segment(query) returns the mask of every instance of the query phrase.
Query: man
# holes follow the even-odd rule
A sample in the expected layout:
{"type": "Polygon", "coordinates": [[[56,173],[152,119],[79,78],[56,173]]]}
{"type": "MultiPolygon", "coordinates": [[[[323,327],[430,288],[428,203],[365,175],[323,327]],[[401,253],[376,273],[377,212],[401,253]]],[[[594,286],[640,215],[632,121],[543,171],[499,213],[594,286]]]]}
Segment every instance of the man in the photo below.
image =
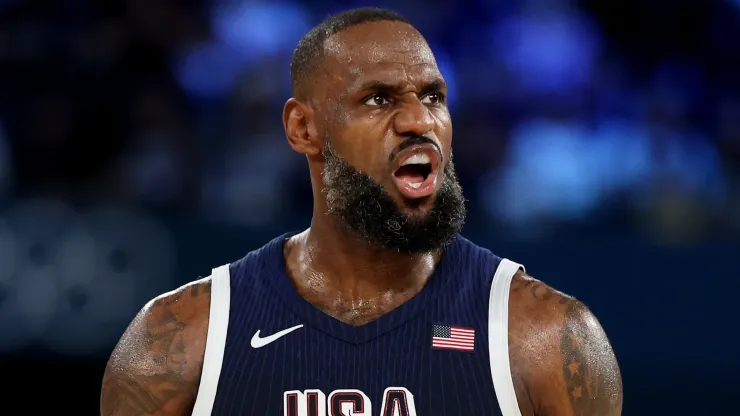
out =
{"type": "Polygon", "coordinates": [[[290,147],[307,157],[314,193],[314,212],[310,229],[298,234],[281,236],[236,262],[213,270],[212,275],[152,300],[134,319],[111,356],[102,384],[101,414],[106,416],[255,415],[318,416],[361,415],[405,416],[498,415],[620,415],[622,402],[621,378],[615,356],[599,323],[583,304],[527,276],[520,265],[497,257],[458,235],[465,217],[464,199],[452,164],[450,115],[445,104],[446,87],[428,44],[408,22],[392,12],[376,9],[355,9],[330,18],[309,32],[297,47],[291,64],[293,96],[284,106],[283,122],[290,147]]]}

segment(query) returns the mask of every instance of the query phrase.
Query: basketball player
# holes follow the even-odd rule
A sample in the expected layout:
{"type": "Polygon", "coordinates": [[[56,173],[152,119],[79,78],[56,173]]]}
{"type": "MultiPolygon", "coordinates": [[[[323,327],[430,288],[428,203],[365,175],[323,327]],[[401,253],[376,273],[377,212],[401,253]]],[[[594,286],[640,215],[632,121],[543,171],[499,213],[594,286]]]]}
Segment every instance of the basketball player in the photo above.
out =
{"type": "Polygon", "coordinates": [[[608,416],[621,414],[622,388],[617,362],[601,325],[583,304],[526,275],[523,266],[498,257],[458,235],[465,217],[464,201],[451,158],[452,126],[446,103],[446,86],[427,42],[406,20],[389,11],[365,8],[334,15],[309,32],[299,43],[291,64],[293,96],[284,106],[283,122],[290,147],[307,158],[314,192],[314,212],[310,228],[302,233],[282,235],[236,262],[213,270],[212,275],[154,299],[135,317],[112,354],[102,383],[101,414],[105,416],[263,416],[374,416],[551,415],[608,416]]]}

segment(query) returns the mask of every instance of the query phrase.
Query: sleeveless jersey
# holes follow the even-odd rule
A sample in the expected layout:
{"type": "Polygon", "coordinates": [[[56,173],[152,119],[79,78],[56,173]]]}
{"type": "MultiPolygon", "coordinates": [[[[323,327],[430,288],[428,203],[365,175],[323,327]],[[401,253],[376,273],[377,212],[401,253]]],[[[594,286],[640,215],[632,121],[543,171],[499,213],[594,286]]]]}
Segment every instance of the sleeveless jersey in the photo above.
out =
{"type": "Polygon", "coordinates": [[[426,286],[415,296],[394,310],[374,321],[358,327],[348,325],[320,311],[299,295],[286,272],[283,251],[287,233],[234,263],[213,269],[210,314],[202,375],[193,416],[254,416],[261,415],[306,416],[458,416],[463,415],[520,416],[510,369],[508,345],[508,307],[510,282],[521,265],[498,257],[458,235],[454,237],[426,286]]]}

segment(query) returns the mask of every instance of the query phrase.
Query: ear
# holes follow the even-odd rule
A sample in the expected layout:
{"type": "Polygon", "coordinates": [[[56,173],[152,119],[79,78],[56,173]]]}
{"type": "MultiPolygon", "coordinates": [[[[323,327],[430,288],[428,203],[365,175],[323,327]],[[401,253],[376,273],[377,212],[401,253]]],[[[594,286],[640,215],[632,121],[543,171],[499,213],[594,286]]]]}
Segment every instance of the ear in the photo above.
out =
{"type": "Polygon", "coordinates": [[[307,156],[315,156],[321,153],[321,141],[314,122],[314,112],[310,107],[294,98],[290,98],[284,105],[283,114],[283,120],[284,128],[289,144],[294,151],[307,156]]]}

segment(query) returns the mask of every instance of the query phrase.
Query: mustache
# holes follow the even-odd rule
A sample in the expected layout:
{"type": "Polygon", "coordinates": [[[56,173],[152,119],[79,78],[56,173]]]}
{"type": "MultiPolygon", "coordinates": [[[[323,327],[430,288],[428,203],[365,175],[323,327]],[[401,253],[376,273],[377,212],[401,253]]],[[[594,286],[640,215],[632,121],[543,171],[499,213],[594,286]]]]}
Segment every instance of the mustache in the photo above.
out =
{"type": "Polygon", "coordinates": [[[426,136],[413,134],[407,134],[406,137],[408,137],[405,141],[400,144],[396,150],[392,151],[389,157],[389,162],[391,162],[396,158],[397,154],[409,147],[416,145],[425,144],[429,144],[435,147],[440,156],[440,159],[443,159],[443,155],[442,151],[436,142],[426,136]]]}

